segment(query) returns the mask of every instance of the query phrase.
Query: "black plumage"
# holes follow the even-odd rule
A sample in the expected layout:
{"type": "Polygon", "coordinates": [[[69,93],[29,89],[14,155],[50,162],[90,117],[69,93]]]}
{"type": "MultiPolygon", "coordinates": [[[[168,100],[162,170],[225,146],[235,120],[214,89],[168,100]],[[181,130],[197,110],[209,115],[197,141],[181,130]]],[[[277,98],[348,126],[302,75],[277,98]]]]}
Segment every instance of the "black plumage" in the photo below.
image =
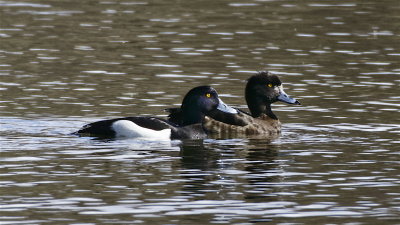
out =
{"type": "Polygon", "coordinates": [[[203,122],[205,117],[211,112],[222,106],[227,107],[219,98],[217,92],[211,86],[200,86],[192,89],[186,94],[182,102],[181,108],[179,108],[180,114],[180,122],[170,121],[155,117],[147,117],[141,116],[127,117],[105,120],[94,122],[86,125],[73,134],[76,134],[82,136],[113,137],[119,136],[118,131],[114,128],[113,124],[118,121],[130,121],[142,128],[146,128],[155,131],[159,131],[167,129],[171,129],[171,139],[194,139],[205,138],[207,135],[207,131],[203,129],[203,122]]]}

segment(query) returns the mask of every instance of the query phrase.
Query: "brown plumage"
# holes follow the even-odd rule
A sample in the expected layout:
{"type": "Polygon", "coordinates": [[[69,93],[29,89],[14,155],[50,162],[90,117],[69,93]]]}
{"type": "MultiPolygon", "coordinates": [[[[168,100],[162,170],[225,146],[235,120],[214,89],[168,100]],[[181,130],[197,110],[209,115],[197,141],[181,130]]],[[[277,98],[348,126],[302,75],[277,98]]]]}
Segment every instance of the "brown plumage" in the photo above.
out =
{"type": "Polygon", "coordinates": [[[237,117],[244,121],[246,121],[246,125],[242,126],[228,124],[223,122],[219,121],[207,116],[204,119],[203,126],[210,136],[215,136],[222,138],[250,136],[275,137],[279,136],[281,128],[281,124],[279,120],[270,118],[270,117],[264,114],[260,115],[259,117],[255,118],[243,112],[239,112],[237,117]]]}
{"type": "Polygon", "coordinates": [[[223,137],[225,137],[259,136],[265,138],[273,138],[279,136],[281,132],[281,123],[277,117],[272,111],[271,104],[277,101],[281,101],[290,104],[296,104],[301,105],[298,101],[288,96],[283,90],[282,84],[279,78],[275,75],[268,72],[260,72],[249,78],[245,91],[245,98],[251,114],[246,113],[238,110],[238,114],[234,114],[235,119],[224,120],[222,115],[214,116],[212,114],[204,118],[203,126],[208,133],[213,135],[217,134],[223,137]],[[235,123],[230,122],[235,120],[235,123]]]}

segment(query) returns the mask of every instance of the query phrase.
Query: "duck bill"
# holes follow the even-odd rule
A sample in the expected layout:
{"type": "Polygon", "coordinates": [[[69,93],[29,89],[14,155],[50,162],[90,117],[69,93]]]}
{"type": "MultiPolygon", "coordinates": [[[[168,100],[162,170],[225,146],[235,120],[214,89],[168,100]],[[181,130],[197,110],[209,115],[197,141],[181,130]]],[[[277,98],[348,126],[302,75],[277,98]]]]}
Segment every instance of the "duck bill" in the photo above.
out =
{"type": "Polygon", "coordinates": [[[238,113],[236,109],[233,108],[224,103],[221,99],[219,99],[219,103],[217,107],[217,109],[223,112],[224,112],[232,114],[236,114],[238,113]]]}
{"type": "Polygon", "coordinates": [[[280,94],[277,98],[279,102],[280,101],[290,104],[301,105],[300,102],[293,98],[287,95],[283,90],[284,89],[280,89],[280,94]]]}

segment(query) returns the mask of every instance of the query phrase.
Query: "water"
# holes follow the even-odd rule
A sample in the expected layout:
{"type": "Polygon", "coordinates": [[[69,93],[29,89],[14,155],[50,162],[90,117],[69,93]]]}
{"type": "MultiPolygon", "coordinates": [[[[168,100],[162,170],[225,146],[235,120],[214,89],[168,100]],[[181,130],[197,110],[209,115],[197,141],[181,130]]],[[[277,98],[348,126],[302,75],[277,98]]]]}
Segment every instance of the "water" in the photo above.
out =
{"type": "Polygon", "coordinates": [[[1,207],[0,218],[2,224],[311,224],[398,224],[400,220],[399,136],[400,131],[399,60],[399,4],[397,0],[374,1],[168,1],[0,1],[0,17],[1,171],[1,207]],[[165,116],[164,108],[180,104],[184,94],[194,86],[208,84],[216,88],[225,102],[246,109],[243,94],[245,80],[257,70],[270,70],[281,76],[287,93],[300,100],[303,106],[276,104],[272,107],[283,124],[282,137],[272,141],[260,139],[233,139],[160,142],[131,140],[102,141],[68,135],[86,123],[102,119],[135,115],[150,115],[165,116]]]}

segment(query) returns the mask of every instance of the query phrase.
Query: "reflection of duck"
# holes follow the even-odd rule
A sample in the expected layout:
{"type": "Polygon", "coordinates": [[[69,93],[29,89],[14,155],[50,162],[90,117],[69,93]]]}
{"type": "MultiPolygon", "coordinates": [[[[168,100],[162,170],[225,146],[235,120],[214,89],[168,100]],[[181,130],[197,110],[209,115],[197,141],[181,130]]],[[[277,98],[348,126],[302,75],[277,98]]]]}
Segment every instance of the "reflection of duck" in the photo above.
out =
{"type": "Polygon", "coordinates": [[[233,113],[237,113],[237,111],[224,104],[219,98],[217,92],[212,88],[208,86],[199,86],[189,91],[184,98],[180,109],[182,113],[182,124],[178,125],[162,119],[154,117],[140,117],[142,116],[120,118],[100,121],[88,124],[74,134],[85,136],[110,137],[144,138],[149,139],[160,139],[164,140],[173,139],[189,139],[204,138],[206,137],[206,133],[202,126],[202,122],[205,116],[209,114],[211,111],[218,110],[228,114],[233,113]]]}
{"type": "Polygon", "coordinates": [[[268,197],[270,191],[274,184],[269,185],[269,183],[278,182],[282,175],[278,173],[281,169],[277,168],[281,163],[278,159],[279,145],[271,145],[269,141],[265,139],[244,139],[218,140],[210,139],[208,140],[185,140],[180,143],[180,164],[176,165],[180,170],[181,178],[185,183],[182,187],[182,191],[193,196],[199,196],[208,195],[215,193],[214,199],[225,199],[232,197],[232,193],[238,192],[247,199],[270,199],[272,202],[276,200],[275,196],[268,197]],[[247,190],[243,192],[242,185],[237,184],[244,184],[247,190]]]}
{"type": "MultiPolygon", "coordinates": [[[[238,110],[238,114],[228,114],[217,110],[213,111],[205,118],[203,126],[208,132],[217,134],[221,136],[228,136],[228,137],[244,135],[256,135],[273,137],[278,135],[281,130],[281,124],[277,117],[271,110],[271,104],[277,101],[281,101],[290,104],[295,104],[300,105],[299,101],[288,96],[283,90],[282,83],[278,77],[268,72],[259,72],[259,73],[249,78],[245,91],[245,97],[251,114],[238,110]]],[[[170,114],[169,116],[171,121],[174,121],[177,117],[177,110],[169,110],[170,114]]]]}
{"type": "Polygon", "coordinates": [[[286,157],[280,151],[280,146],[278,145],[270,144],[263,139],[251,139],[247,144],[248,148],[245,155],[241,157],[249,163],[243,164],[243,170],[247,172],[246,176],[247,190],[244,194],[244,198],[249,200],[266,202],[283,201],[276,192],[285,191],[290,192],[289,190],[285,190],[285,185],[278,184],[285,178],[284,174],[284,169],[281,165],[285,165],[286,157]]]}

